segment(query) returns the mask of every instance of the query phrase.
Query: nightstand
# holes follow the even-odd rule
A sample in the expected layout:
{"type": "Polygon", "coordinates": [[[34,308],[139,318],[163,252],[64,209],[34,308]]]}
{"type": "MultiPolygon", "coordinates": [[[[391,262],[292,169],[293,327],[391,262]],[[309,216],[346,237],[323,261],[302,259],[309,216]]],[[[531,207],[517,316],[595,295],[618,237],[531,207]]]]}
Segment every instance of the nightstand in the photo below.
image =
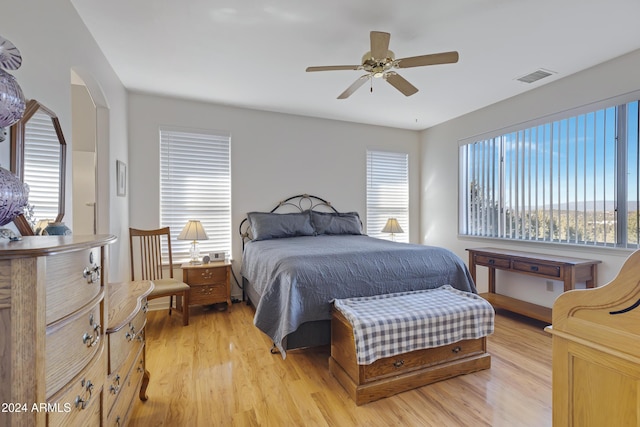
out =
{"type": "Polygon", "coordinates": [[[189,299],[189,305],[208,305],[217,303],[226,302],[229,308],[231,307],[230,290],[230,275],[231,263],[226,260],[221,262],[213,262],[205,264],[196,264],[184,263],[181,267],[183,274],[183,282],[189,285],[191,288],[189,299]]]}

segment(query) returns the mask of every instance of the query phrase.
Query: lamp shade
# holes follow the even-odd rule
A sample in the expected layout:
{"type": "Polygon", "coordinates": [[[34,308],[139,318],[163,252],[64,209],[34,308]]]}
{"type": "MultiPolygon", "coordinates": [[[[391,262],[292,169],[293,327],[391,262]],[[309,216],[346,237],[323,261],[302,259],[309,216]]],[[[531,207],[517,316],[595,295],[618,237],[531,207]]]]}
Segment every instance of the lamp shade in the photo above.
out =
{"type": "Polygon", "coordinates": [[[194,241],[203,240],[208,240],[208,237],[200,221],[198,220],[189,220],[181,232],[178,237],[179,240],[190,240],[194,241]]]}
{"type": "Polygon", "coordinates": [[[381,231],[385,233],[390,233],[395,234],[404,232],[397,220],[396,218],[389,218],[387,221],[386,225],[384,227],[381,231]]]}

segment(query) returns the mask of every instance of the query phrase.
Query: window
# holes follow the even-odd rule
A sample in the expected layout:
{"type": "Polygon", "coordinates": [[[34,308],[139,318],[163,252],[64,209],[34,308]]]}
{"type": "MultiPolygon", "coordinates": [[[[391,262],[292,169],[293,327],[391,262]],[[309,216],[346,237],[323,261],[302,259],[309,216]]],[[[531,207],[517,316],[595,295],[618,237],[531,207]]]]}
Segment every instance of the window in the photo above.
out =
{"type": "Polygon", "coordinates": [[[391,240],[391,234],[381,232],[389,218],[396,218],[404,232],[394,236],[396,241],[409,242],[409,191],[408,168],[408,154],[379,151],[367,151],[367,193],[366,232],[369,236],[391,240]]]}
{"type": "MultiPolygon", "coordinates": [[[[230,170],[230,136],[226,134],[198,131],[186,131],[160,128],[160,210],[161,227],[169,226],[171,230],[172,250],[174,260],[188,260],[190,242],[176,239],[189,219],[200,220],[209,239],[199,242],[201,257],[211,252],[231,251],[231,193],[230,170]]],[[[167,248],[163,246],[163,257],[168,263],[167,248]]]]}
{"type": "Polygon", "coordinates": [[[48,219],[53,222],[57,217],[60,209],[60,180],[61,146],[55,129],[52,125],[52,120],[51,116],[39,110],[26,122],[24,134],[28,136],[28,143],[24,143],[24,154],[23,181],[29,184],[29,204],[33,209],[33,221],[48,219]]]}
{"type": "Polygon", "coordinates": [[[460,233],[466,235],[521,240],[632,248],[639,248],[640,230],[639,226],[640,196],[638,185],[640,160],[639,149],[639,101],[611,104],[602,108],[583,109],[579,114],[566,114],[553,119],[520,127],[508,132],[460,143],[460,233]]]}

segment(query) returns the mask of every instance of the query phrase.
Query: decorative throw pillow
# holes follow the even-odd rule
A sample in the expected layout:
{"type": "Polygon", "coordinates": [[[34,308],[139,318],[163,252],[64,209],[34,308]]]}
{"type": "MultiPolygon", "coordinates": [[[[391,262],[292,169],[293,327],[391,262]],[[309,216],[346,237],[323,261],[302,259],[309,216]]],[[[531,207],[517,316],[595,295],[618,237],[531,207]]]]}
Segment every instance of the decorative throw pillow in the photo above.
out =
{"type": "Polygon", "coordinates": [[[317,235],[358,235],[362,234],[362,224],[357,212],[335,213],[330,213],[311,211],[311,218],[313,226],[317,235]]]}
{"type": "Polygon", "coordinates": [[[251,233],[254,241],[288,237],[303,236],[310,236],[314,235],[315,231],[311,223],[311,219],[308,212],[294,213],[285,213],[281,214],[258,212],[249,212],[247,215],[250,225],[251,233]]]}

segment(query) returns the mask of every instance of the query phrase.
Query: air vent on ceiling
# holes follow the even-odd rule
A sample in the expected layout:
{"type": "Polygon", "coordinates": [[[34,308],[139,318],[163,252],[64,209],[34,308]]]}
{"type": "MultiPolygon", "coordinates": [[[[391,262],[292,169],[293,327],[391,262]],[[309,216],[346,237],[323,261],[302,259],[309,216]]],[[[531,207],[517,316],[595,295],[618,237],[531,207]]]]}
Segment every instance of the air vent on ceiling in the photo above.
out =
{"type": "Polygon", "coordinates": [[[539,69],[537,70],[524,76],[517,78],[517,80],[526,83],[532,83],[539,80],[555,74],[555,72],[543,69],[539,69]]]}

